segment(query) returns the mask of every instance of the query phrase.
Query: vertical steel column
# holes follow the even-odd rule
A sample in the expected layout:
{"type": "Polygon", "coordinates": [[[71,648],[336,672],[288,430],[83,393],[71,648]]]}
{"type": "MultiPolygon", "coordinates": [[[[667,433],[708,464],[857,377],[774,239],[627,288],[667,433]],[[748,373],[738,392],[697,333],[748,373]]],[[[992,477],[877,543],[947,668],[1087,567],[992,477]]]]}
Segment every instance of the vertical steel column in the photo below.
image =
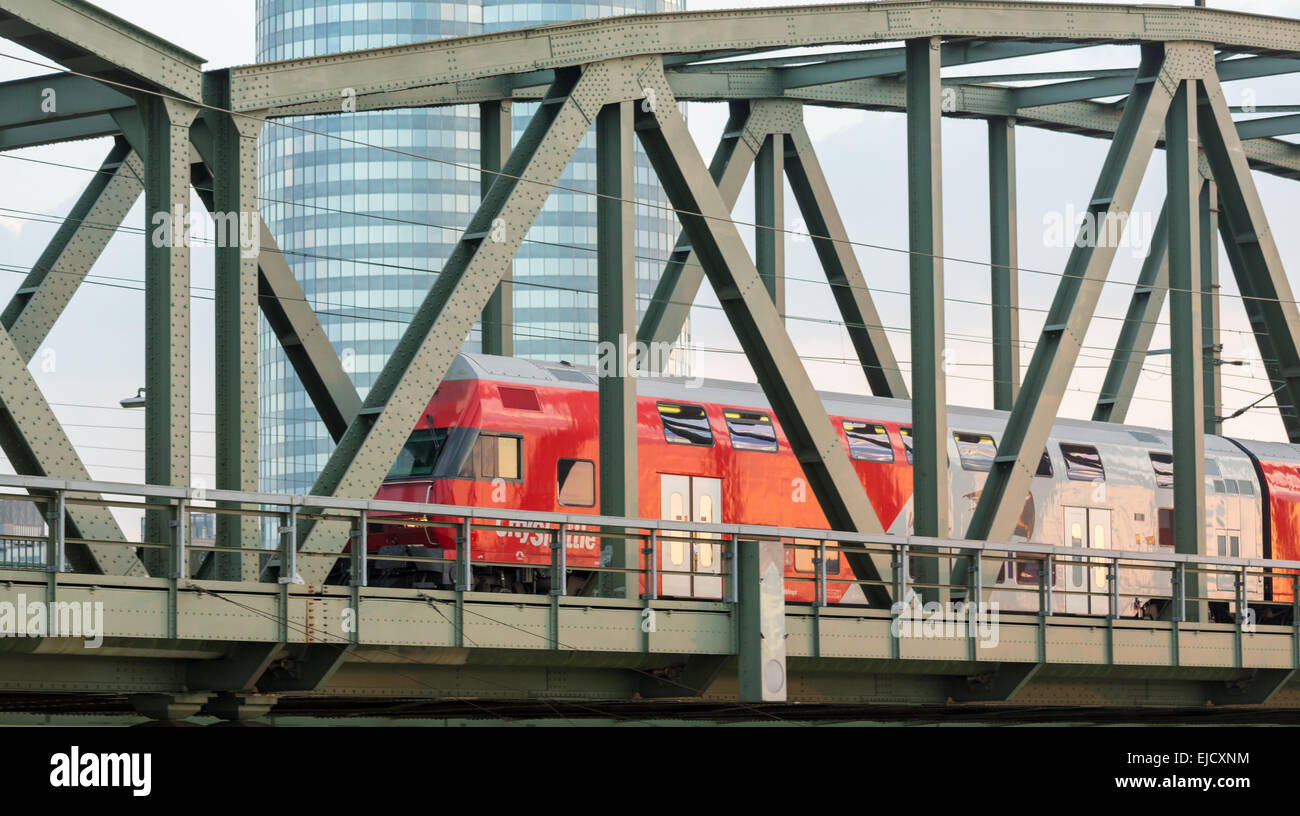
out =
{"type": "Polygon", "coordinates": [[[1020,365],[1019,358],[1018,261],[1015,147],[1015,118],[1002,116],[989,118],[988,125],[990,224],[990,260],[993,357],[993,392],[995,409],[1010,411],[1019,388],[1020,365]]]}
{"type": "MultiPolygon", "coordinates": [[[[1201,182],[1198,169],[1197,84],[1195,80],[1180,82],[1167,115],[1166,132],[1168,237],[1170,296],[1171,384],[1174,470],[1174,551],[1199,556],[1205,552],[1205,520],[1204,451],[1205,412],[1203,382],[1203,359],[1199,206],[1201,182]]],[[[1187,594],[1201,596],[1199,573],[1188,575],[1187,594]]],[[[1205,620],[1203,601],[1190,605],[1188,621],[1205,620]]]]}
{"type": "MultiPolygon", "coordinates": [[[[512,144],[511,102],[507,100],[480,103],[480,195],[485,197],[510,153],[512,144]]],[[[511,280],[502,280],[495,289],[482,314],[480,328],[483,353],[504,356],[513,356],[513,293],[511,280]]]]}
{"type": "Polygon", "coordinates": [[[784,135],[773,133],[764,138],[755,163],[755,261],[758,272],[773,299],[778,315],[785,316],[784,233],[784,135]]]}
{"type": "Polygon", "coordinates": [[[1200,221],[1200,254],[1201,310],[1203,357],[1203,379],[1206,433],[1217,434],[1222,433],[1222,377],[1220,361],[1222,349],[1219,314],[1220,304],[1218,258],[1218,187],[1212,179],[1202,179],[1199,201],[1200,221]]]}
{"type": "MultiPolygon", "coordinates": [[[[258,206],[258,137],[263,121],[261,117],[204,112],[213,134],[214,160],[210,168],[213,178],[213,215],[216,225],[214,304],[216,381],[215,386],[216,489],[254,492],[258,486],[258,269],[262,227],[258,206]]],[[[255,546],[259,535],[256,517],[218,513],[216,520],[216,546],[228,548],[255,546]]],[[[260,564],[253,554],[213,552],[213,577],[223,580],[257,580],[260,564]]],[[[205,102],[225,110],[231,107],[228,70],[206,74],[204,82],[205,102]]]]}
{"type": "MultiPolygon", "coordinates": [[[[145,265],[145,389],[145,482],[155,485],[190,486],[190,270],[189,232],[191,151],[189,130],[199,110],[194,106],[168,98],[140,94],[138,104],[145,126],[145,168],[146,234],[145,265]]],[[[146,512],[147,539],[156,542],[169,541],[169,515],[164,509],[146,512]]],[[[167,575],[169,564],[166,550],[146,549],[141,556],[151,575],[167,575]]]]}
{"type": "Polygon", "coordinates": [[[940,39],[935,37],[906,42],[907,76],[906,81],[909,197],[909,231],[911,302],[912,402],[914,453],[913,485],[916,536],[948,536],[946,391],[943,367],[944,333],[940,118],[940,39]]]}
{"type": "MultiPolygon", "coordinates": [[[[943,363],[945,351],[941,173],[940,38],[934,37],[906,41],[906,85],[908,161],[912,395],[914,533],[919,536],[942,537],[949,536],[948,471],[945,373],[943,363]]],[[[937,557],[921,556],[917,563],[916,583],[937,584],[940,570],[937,557]]],[[[932,587],[923,587],[919,593],[924,601],[938,600],[941,593],[932,587]]],[[[934,552],[928,547],[917,552],[934,552]]]]}
{"type": "MultiPolygon", "coordinates": [[[[598,390],[599,454],[599,505],[602,516],[638,516],[636,378],[629,340],[636,336],[636,306],[633,152],[634,120],[632,101],[606,105],[596,117],[597,205],[597,284],[599,349],[598,390]]],[[[612,568],[628,570],[638,566],[636,541],[613,537],[602,540],[602,563],[612,568]]],[[[599,591],[603,597],[636,598],[636,575],[625,572],[600,574],[599,591]]]]}
{"type": "Polygon", "coordinates": [[[786,668],[783,546],[780,540],[737,540],[738,601],[736,611],[739,635],[738,674],[739,698],[741,702],[762,702],[785,701],[787,697],[786,668]]]}

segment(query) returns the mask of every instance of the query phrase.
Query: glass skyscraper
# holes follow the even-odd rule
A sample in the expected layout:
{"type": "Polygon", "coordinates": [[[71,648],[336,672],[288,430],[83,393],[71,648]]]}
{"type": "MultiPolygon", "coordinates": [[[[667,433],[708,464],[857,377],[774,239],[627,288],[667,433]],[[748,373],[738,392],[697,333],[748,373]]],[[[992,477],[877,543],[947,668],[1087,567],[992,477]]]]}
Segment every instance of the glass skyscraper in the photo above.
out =
{"type": "MultiPolygon", "coordinates": [[[[479,131],[477,105],[293,118],[291,128],[268,123],[259,144],[261,212],[363,398],[479,203],[479,190],[479,131]]],[[[619,3],[402,0],[257,0],[257,60],[276,61],[594,17],[681,9],[678,0],[637,0],[619,3]]],[[[577,192],[556,189],[519,250],[514,269],[515,354],[592,365],[596,360],[596,198],[577,192]]],[[[260,331],[260,483],[265,492],[307,493],[334,445],[265,321],[260,331]]],[[[664,195],[639,147],[635,165],[636,199],[647,204],[636,211],[639,316],[670,252],[678,229],[664,195]]],[[[583,140],[559,185],[595,193],[594,131],[583,140]]],[[[512,123],[516,142],[536,105],[513,105],[512,123]]],[[[469,351],[481,348],[477,328],[466,343],[469,351]]],[[[673,367],[683,374],[689,362],[682,356],[673,367]]]]}

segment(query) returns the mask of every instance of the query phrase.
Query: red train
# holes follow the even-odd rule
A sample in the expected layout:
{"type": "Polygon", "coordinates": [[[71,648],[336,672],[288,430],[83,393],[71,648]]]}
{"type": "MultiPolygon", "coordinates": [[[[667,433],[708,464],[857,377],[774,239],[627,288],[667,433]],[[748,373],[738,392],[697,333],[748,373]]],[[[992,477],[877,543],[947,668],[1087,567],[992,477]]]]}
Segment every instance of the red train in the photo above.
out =
{"type": "MultiPolygon", "coordinates": [[[[455,360],[380,490],[379,499],[583,514],[598,514],[597,385],[593,371],[561,364],[462,353],[455,360]]],[[[641,517],[827,529],[827,523],[761,390],[753,384],[657,377],[638,380],[638,513],[641,517]]],[[[1086,561],[1086,549],[1172,550],[1172,456],[1168,431],[1062,419],[1055,424],[1022,513],[1015,539],[1080,548],[1079,558],[1056,566],[1052,578],[1055,612],[1101,615],[1109,602],[1105,570],[1086,561]]],[[[1207,551],[1212,554],[1300,560],[1300,447],[1207,436],[1207,551]]],[[[911,529],[910,405],[905,401],[824,392],[822,399],[884,529],[905,536],[911,529]]],[[[501,523],[499,530],[475,531],[472,546],[475,589],[529,592],[549,590],[550,538],[535,527],[501,523]]],[[[1004,412],[950,407],[951,520],[959,538],[970,518],[1007,416],[1004,412]]],[[[721,597],[721,545],[664,538],[660,548],[660,594],[681,597],[721,597]]],[[[366,540],[371,554],[454,557],[453,531],[443,528],[371,523],[366,540]]],[[[1009,609],[1036,609],[1039,561],[1011,561],[985,581],[986,595],[1009,609]]],[[[1168,574],[1123,569],[1119,585],[1126,615],[1153,615],[1171,590],[1168,574]]],[[[379,585],[453,586],[451,565],[375,559],[370,580],[379,585]]],[[[588,531],[572,530],[565,544],[572,593],[601,562],[600,539],[588,531]]],[[[853,577],[846,558],[828,557],[829,603],[864,603],[860,587],[832,579],[853,577]]],[[[1282,615],[1293,593],[1289,576],[1248,581],[1252,602],[1272,602],[1282,615]]],[[[812,540],[787,549],[787,576],[808,579],[814,575],[812,540]]],[[[1223,607],[1235,596],[1234,575],[1209,576],[1206,593],[1223,607]]],[[[786,580],[787,599],[812,601],[812,580],[786,580]]]]}

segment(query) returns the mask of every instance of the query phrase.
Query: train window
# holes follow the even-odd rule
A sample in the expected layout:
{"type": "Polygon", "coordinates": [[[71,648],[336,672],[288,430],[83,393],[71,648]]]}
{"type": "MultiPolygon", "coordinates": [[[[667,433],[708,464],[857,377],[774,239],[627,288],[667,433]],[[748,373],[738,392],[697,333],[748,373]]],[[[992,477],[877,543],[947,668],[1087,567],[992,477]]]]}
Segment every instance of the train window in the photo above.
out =
{"type": "Polygon", "coordinates": [[[711,429],[705,409],[700,405],[667,403],[659,402],[657,406],[663,427],[666,441],[673,444],[712,446],[713,442],[711,429]]]}
{"type": "Polygon", "coordinates": [[[595,472],[594,463],[590,460],[580,459],[560,458],[557,462],[557,498],[560,505],[570,506],[591,507],[595,505],[595,472]]]}
{"type": "Polygon", "coordinates": [[[1039,583],[1041,566],[1040,562],[1036,560],[1027,560],[1021,561],[1011,562],[1015,572],[1016,584],[1031,584],[1035,585],[1039,583]]]}
{"type": "MultiPolygon", "coordinates": [[[[1230,531],[1219,531],[1217,535],[1217,555],[1225,557],[1239,557],[1239,535],[1229,535],[1230,531]]],[[[1216,587],[1221,590],[1230,590],[1235,588],[1236,575],[1225,572],[1218,572],[1215,576],[1216,587]]]]}
{"type": "Polygon", "coordinates": [[[899,426],[899,433],[905,449],[907,464],[912,465],[914,461],[912,429],[910,426],[899,426]]]}
{"type": "Polygon", "coordinates": [[[724,417],[730,436],[732,449],[740,450],[776,452],[778,448],[774,425],[769,415],[762,412],[731,410],[724,410],[724,417]]]}
{"type": "MultiPolygon", "coordinates": [[[[794,550],[794,568],[796,572],[807,573],[816,573],[816,560],[819,552],[818,545],[823,543],[817,540],[797,538],[793,540],[796,546],[794,550]]],[[[838,575],[840,568],[840,558],[837,548],[839,543],[831,541],[826,541],[826,575],[838,575]]]]}
{"type": "MultiPolygon", "coordinates": [[[[894,461],[894,454],[887,430],[882,424],[846,420],[841,423],[849,445],[850,458],[854,460],[890,463],[894,461]]],[[[911,459],[909,448],[909,464],[911,459]]]]}
{"type": "Polygon", "coordinates": [[[1103,464],[1096,448],[1092,446],[1068,443],[1060,443],[1060,449],[1067,466],[1067,476],[1070,480],[1089,481],[1104,480],[1105,476],[1103,464]]]}
{"type": "Polygon", "coordinates": [[[399,454],[386,479],[401,479],[430,477],[447,436],[447,428],[439,429],[420,429],[413,432],[399,454]]]}
{"type": "Polygon", "coordinates": [[[1225,479],[1225,485],[1229,494],[1239,494],[1238,482],[1233,479],[1225,479]]]}
{"type": "Polygon", "coordinates": [[[539,411],[541,410],[536,390],[529,388],[512,387],[501,385],[497,388],[504,409],[517,410],[539,411]]]}
{"type": "Polygon", "coordinates": [[[463,463],[458,474],[460,478],[487,480],[495,479],[516,480],[520,479],[521,445],[522,441],[520,437],[497,434],[479,433],[470,454],[463,463]]]}
{"type": "Polygon", "coordinates": [[[1248,496],[1254,496],[1254,488],[1252,483],[1247,480],[1238,480],[1241,495],[1248,496]]]}
{"type": "Polygon", "coordinates": [[[1156,484],[1158,488],[1172,488],[1174,483],[1173,466],[1173,459],[1172,454],[1151,452],[1149,456],[1155,475],[1156,484]]]}
{"type": "Polygon", "coordinates": [[[1174,548],[1173,527],[1173,508],[1158,508],[1158,546],[1172,550],[1174,548]]]}
{"type": "Polygon", "coordinates": [[[987,472],[991,470],[993,461],[996,454],[996,444],[991,436],[984,434],[979,434],[956,432],[952,435],[956,441],[962,469],[969,471],[987,472]]]}
{"type": "Polygon", "coordinates": [[[1054,473],[1052,463],[1047,449],[1045,448],[1034,476],[1051,478],[1054,473]]]}

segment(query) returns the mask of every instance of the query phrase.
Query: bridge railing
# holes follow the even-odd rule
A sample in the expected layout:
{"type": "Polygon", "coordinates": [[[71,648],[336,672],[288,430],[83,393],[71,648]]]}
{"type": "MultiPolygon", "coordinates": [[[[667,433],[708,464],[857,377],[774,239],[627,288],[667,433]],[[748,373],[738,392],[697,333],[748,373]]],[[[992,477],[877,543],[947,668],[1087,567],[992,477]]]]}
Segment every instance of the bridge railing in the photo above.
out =
{"type": "Polygon", "coordinates": [[[1015,612],[1188,620],[1193,605],[1206,606],[1211,617],[1240,624],[1278,622],[1300,625],[1300,562],[1176,552],[1163,548],[1128,550],[1063,547],[1025,541],[989,542],[854,533],[805,528],[628,518],[379,500],[364,500],[0,475],[0,502],[34,502],[48,520],[42,533],[0,534],[0,568],[69,572],[69,547],[86,546],[168,550],[173,580],[197,578],[211,554],[237,552],[257,559],[265,580],[292,584],[299,558],[324,558],[336,561],[332,581],[357,586],[414,586],[462,591],[500,590],[660,600],[674,598],[733,604],[738,598],[739,550],[748,542],[781,541],[783,549],[785,599],[815,607],[869,605],[869,598],[887,597],[895,615],[927,604],[980,603],[1015,612]],[[109,507],[122,520],[149,510],[170,512],[169,540],[88,540],[58,520],[70,507],[109,507]],[[309,522],[346,523],[353,544],[387,528],[439,530],[442,538],[428,537],[428,545],[381,547],[350,546],[348,552],[311,553],[297,551],[309,522]],[[274,519],[276,547],[249,540],[236,549],[191,539],[195,514],[274,519]],[[475,533],[523,533],[550,550],[549,563],[490,560],[475,542],[475,533]],[[575,535],[599,540],[600,563],[570,562],[565,544],[575,535]],[[498,580],[493,576],[523,569],[534,573],[530,582],[498,580]]]}

